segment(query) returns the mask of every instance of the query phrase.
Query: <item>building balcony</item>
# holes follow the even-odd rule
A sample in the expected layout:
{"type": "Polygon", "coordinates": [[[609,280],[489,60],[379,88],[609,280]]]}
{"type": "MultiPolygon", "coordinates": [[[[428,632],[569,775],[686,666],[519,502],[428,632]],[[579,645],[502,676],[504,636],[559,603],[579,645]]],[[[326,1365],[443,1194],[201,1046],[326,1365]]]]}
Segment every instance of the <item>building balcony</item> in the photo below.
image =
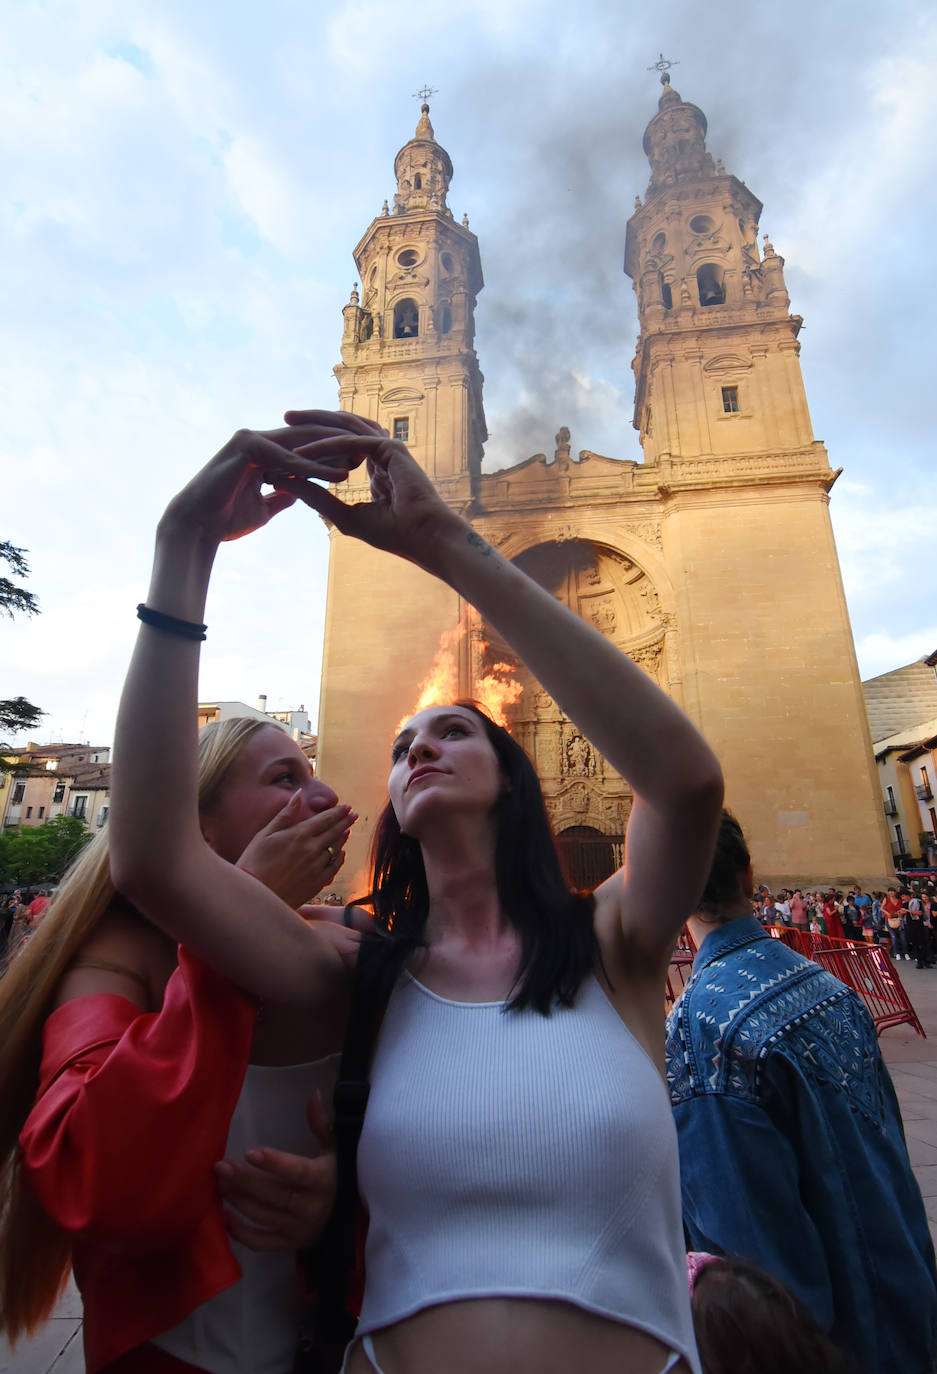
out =
{"type": "Polygon", "coordinates": [[[933,792],[929,782],[919,784],[915,786],[915,794],[918,800],[923,801],[931,800],[933,797],[933,792]]]}
{"type": "Polygon", "coordinates": [[[884,807],[884,812],[886,816],[893,817],[898,814],[897,804],[886,799],[883,803],[884,807]]]}

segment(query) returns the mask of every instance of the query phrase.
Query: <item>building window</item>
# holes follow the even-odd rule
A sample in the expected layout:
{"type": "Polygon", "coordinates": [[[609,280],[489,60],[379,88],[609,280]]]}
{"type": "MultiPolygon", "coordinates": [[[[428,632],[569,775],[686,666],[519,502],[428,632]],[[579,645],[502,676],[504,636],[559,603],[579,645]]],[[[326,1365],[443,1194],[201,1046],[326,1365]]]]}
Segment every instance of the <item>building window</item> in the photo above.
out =
{"type": "Polygon", "coordinates": [[[672,289],[671,284],[665,280],[663,274],[659,273],[659,279],[661,299],[663,305],[666,310],[670,310],[673,308],[672,289]]]}
{"type": "Polygon", "coordinates": [[[696,272],[700,305],[706,307],[721,305],[725,303],[724,275],[721,268],[714,264],[708,263],[700,266],[696,272]]]}
{"type": "Polygon", "coordinates": [[[109,806],[101,806],[98,816],[97,823],[98,828],[101,828],[104,824],[107,818],[109,806]]]}
{"type": "Polygon", "coordinates": [[[904,855],[905,851],[904,840],[901,825],[896,823],[895,828],[895,838],[899,853],[904,855]]]}
{"type": "Polygon", "coordinates": [[[417,337],[419,332],[419,313],[417,303],[411,299],[404,299],[396,304],[394,311],[394,339],[404,339],[417,337]]]}
{"type": "Polygon", "coordinates": [[[33,808],[32,806],[27,806],[26,811],[26,819],[31,818],[32,814],[33,808]]]}
{"type": "Polygon", "coordinates": [[[422,177],[420,173],[416,173],[414,177],[414,189],[418,190],[422,190],[422,177]]]}
{"type": "Polygon", "coordinates": [[[45,806],[40,806],[38,810],[38,818],[43,820],[45,813],[45,806]]]}
{"type": "Polygon", "coordinates": [[[442,308],[440,328],[441,333],[446,334],[451,331],[452,321],[451,308],[447,305],[442,308]]]}
{"type": "Polygon", "coordinates": [[[738,386],[725,386],[721,388],[723,409],[724,413],[731,414],[739,413],[738,386]]]}
{"type": "Polygon", "coordinates": [[[88,796],[76,796],[73,800],[71,815],[82,820],[86,817],[88,796]]]}
{"type": "Polygon", "coordinates": [[[932,832],[937,836],[937,811],[931,806],[928,810],[930,821],[930,827],[932,832]]]}
{"type": "Polygon", "coordinates": [[[886,813],[891,816],[897,815],[897,807],[893,787],[889,785],[886,788],[887,797],[885,805],[886,813]]]}
{"type": "Polygon", "coordinates": [[[56,784],[53,799],[53,803],[60,803],[64,800],[65,792],[65,781],[58,781],[56,784]]]}
{"type": "Polygon", "coordinates": [[[393,439],[405,443],[409,441],[409,421],[407,417],[402,417],[393,419],[392,433],[393,431],[393,439]]]}
{"type": "Polygon", "coordinates": [[[14,785],[12,800],[12,805],[18,805],[22,803],[25,793],[25,782],[19,782],[14,785]]]}

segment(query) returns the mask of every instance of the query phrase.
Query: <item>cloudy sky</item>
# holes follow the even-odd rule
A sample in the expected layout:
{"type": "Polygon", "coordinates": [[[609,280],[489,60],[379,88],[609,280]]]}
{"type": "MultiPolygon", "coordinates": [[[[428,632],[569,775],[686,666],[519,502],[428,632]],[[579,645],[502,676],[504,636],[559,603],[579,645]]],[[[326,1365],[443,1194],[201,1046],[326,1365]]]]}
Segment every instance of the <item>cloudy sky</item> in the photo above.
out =
{"type": "MultiPolygon", "coordinates": [[[[935,292],[932,246],[937,239],[937,10],[904,0],[738,5],[584,0],[575,5],[514,0],[335,0],[9,0],[0,37],[0,124],[3,276],[0,536],[28,549],[41,616],[0,625],[0,697],[22,693],[48,711],[39,738],[110,742],[121,679],[147,580],[153,526],[166,500],[238,426],[266,427],[288,406],[333,404],[343,307],[356,274],[350,251],[394,187],[393,158],[419,117],[413,92],[430,83],[434,130],[456,165],[449,205],[478,233],[486,281],[477,312],[477,346],[486,381],[490,468],[550,450],[558,426],[569,425],[574,447],[639,459],[631,417],[635,305],[621,267],[626,219],[649,177],[640,137],[657,104],[657,54],[673,59],[672,84],[709,117],[709,148],[764,201],[763,226],[784,258],[793,311],[805,317],[802,360],[815,431],[843,473],[831,502],[863,677],[887,671],[937,648],[937,614],[931,573],[937,514],[934,486],[935,292]]],[[[264,691],[271,707],[317,706],[327,547],[325,531],[305,509],[292,509],[261,535],[222,549],[209,603],[200,695],[253,701],[264,691]]]]}

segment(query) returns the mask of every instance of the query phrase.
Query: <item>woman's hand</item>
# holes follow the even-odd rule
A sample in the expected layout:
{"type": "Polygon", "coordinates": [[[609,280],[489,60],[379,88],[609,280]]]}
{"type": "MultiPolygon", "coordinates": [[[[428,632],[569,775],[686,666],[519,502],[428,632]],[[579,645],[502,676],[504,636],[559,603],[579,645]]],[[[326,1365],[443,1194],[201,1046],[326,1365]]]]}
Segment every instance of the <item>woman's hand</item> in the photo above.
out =
{"type": "MultiPolygon", "coordinates": [[[[390,440],[384,432],[362,436],[358,451],[366,456],[372,501],[347,504],[323,488],[285,473],[276,489],[301,499],[346,534],[426,567],[431,567],[433,547],[442,530],[463,523],[438,494],[429,478],[402,443],[390,440]]],[[[332,450],[336,440],[332,435],[296,446],[296,455],[322,463],[342,461],[344,449],[332,450]]],[[[287,423],[298,431],[306,428],[313,414],[322,416],[322,412],[288,411],[285,416],[287,423]]]]}
{"type": "Polygon", "coordinates": [[[254,836],[238,860],[238,864],[295,909],[302,906],[334,880],[344,861],[344,847],[357,816],[348,805],[338,805],[303,819],[303,793],[298,789],[272,820],[254,836]]]}
{"type": "Polygon", "coordinates": [[[321,1153],[315,1158],[294,1155],[267,1147],[249,1150],[244,1162],[225,1160],[215,1165],[216,1182],[225,1207],[225,1221],[229,1234],[248,1248],[257,1251],[294,1251],[313,1244],[318,1238],[334,1204],[336,1184],[335,1148],[330,1122],[319,1092],[308,1101],[307,1112],[309,1126],[320,1143],[321,1153]]]}
{"type": "Polygon", "coordinates": [[[160,523],[161,534],[183,531],[200,535],[213,544],[241,537],[262,526],[296,499],[286,484],[291,480],[339,482],[364,460],[368,452],[357,441],[363,435],[372,441],[383,433],[371,421],[339,412],[309,411],[303,424],[269,431],[240,430],[171,501],[160,523]],[[312,445],[310,453],[297,452],[312,445]],[[276,488],[264,493],[263,486],[276,488]]]}

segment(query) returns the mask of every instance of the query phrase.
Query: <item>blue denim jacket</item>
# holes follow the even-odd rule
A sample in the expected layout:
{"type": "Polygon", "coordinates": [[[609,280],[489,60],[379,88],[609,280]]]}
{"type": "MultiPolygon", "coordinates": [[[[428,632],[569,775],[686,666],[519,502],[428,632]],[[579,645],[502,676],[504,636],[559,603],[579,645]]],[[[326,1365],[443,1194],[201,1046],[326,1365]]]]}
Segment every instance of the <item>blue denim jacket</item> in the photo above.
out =
{"type": "Polygon", "coordinates": [[[856,995],[826,971],[768,935],[754,918],[744,917],[715,928],[700,946],[686,990],[667,1020],[667,1068],[680,1149],[684,1218],[691,1249],[736,1254],[760,1265],[789,1286],[855,1361],[862,1374],[931,1374],[937,1340],[937,1275],[926,1215],[908,1157],[899,1107],[869,1015],[856,995]]]}

